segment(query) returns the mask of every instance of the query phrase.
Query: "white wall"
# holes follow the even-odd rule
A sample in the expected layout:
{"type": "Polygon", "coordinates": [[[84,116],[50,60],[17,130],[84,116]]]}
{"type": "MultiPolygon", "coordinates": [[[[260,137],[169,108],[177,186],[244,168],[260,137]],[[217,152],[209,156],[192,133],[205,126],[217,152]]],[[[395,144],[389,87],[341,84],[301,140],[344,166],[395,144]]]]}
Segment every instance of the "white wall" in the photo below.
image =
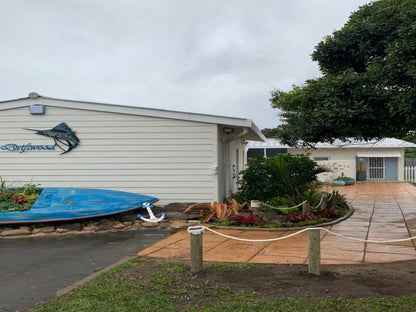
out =
{"type": "Polygon", "coordinates": [[[404,148],[379,148],[375,149],[367,148],[320,148],[322,149],[311,150],[289,149],[288,151],[295,154],[297,153],[306,152],[310,153],[310,157],[313,159],[316,157],[329,157],[329,161],[319,161],[317,163],[331,169],[331,172],[323,173],[318,175],[319,181],[329,182],[343,174],[349,177],[356,178],[356,158],[358,152],[364,152],[373,153],[377,152],[381,155],[384,153],[399,152],[401,156],[398,159],[397,170],[399,182],[404,180],[404,148]]]}
{"type": "Polygon", "coordinates": [[[218,195],[218,175],[213,173],[213,167],[217,165],[219,152],[217,148],[217,125],[205,123],[111,113],[47,106],[45,115],[34,116],[29,114],[29,107],[0,111],[0,145],[11,143],[22,144],[53,144],[53,140],[24,129],[29,128],[42,130],[51,128],[65,121],[76,133],[80,140],[80,145],[66,155],[59,155],[60,151],[28,151],[23,153],[0,151],[0,175],[7,183],[18,186],[28,182],[39,183],[44,187],[78,187],[114,189],[150,195],[161,199],[162,204],[170,202],[197,201],[202,202],[216,200],[218,195]]]}

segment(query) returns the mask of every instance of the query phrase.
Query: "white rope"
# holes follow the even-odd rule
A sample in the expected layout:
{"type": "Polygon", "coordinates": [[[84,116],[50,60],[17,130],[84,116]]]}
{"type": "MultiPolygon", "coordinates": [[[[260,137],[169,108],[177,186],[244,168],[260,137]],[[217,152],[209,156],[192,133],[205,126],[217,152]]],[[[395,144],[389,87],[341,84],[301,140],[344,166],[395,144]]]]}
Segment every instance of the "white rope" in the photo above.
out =
{"type": "Polygon", "coordinates": [[[293,233],[286,236],[276,238],[266,239],[244,239],[224,234],[216,231],[210,228],[203,226],[192,226],[188,228],[188,232],[192,234],[202,234],[203,230],[207,230],[212,232],[220,236],[227,238],[241,241],[252,242],[269,242],[281,240],[286,239],[310,230],[323,230],[329,234],[333,235],[347,239],[361,242],[374,243],[391,243],[408,241],[416,239],[416,237],[411,237],[402,239],[388,240],[383,241],[375,240],[357,239],[359,238],[350,237],[330,231],[328,229],[320,227],[310,228],[306,228],[293,233]]]}
{"type": "Polygon", "coordinates": [[[305,199],[305,201],[295,206],[291,207],[286,207],[282,208],[276,207],[271,206],[260,201],[260,205],[261,204],[267,207],[278,210],[288,210],[296,208],[301,206],[308,201],[306,201],[305,199]]]}
{"type": "Polygon", "coordinates": [[[321,199],[318,205],[317,206],[312,208],[312,210],[316,209],[320,207],[323,201],[326,196],[325,194],[325,196],[321,196],[321,199]]]}
{"type": "Polygon", "coordinates": [[[329,201],[330,201],[334,195],[335,193],[336,195],[336,191],[332,191],[330,197],[326,200],[329,201]]]}

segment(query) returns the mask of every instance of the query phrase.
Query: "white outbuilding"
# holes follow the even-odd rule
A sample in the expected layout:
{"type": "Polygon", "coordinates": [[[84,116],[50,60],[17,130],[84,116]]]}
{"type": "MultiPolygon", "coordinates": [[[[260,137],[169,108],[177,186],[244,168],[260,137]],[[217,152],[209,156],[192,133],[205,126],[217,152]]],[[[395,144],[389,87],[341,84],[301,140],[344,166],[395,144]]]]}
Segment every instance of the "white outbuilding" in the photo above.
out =
{"type": "Polygon", "coordinates": [[[314,149],[308,149],[296,148],[284,145],[279,140],[273,139],[268,139],[263,142],[248,142],[246,146],[247,157],[262,156],[267,157],[274,156],[280,153],[290,153],[294,154],[309,153],[310,157],[322,166],[327,168],[328,172],[320,174],[319,178],[324,181],[328,182],[342,175],[348,176],[361,181],[405,181],[404,154],[404,148],[415,148],[416,144],[393,138],[384,138],[379,140],[361,141],[352,139],[345,141],[335,140],[333,144],[325,143],[317,143],[314,149]]]}
{"type": "Polygon", "coordinates": [[[245,164],[245,140],[262,141],[266,140],[252,120],[247,119],[147,108],[57,99],[30,93],[28,97],[0,102],[0,176],[7,186],[17,187],[27,183],[39,184],[43,187],[71,187],[113,189],[149,195],[159,198],[161,204],[176,202],[210,202],[216,200],[221,201],[235,191],[238,174],[245,164]]]}

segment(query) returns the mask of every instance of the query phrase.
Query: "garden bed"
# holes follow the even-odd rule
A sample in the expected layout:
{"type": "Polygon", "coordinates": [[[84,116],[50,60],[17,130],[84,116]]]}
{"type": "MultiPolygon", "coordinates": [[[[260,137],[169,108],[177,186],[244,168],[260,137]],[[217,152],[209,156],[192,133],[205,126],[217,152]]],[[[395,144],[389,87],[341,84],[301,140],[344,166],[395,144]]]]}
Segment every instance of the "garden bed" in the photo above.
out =
{"type": "Polygon", "coordinates": [[[39,196],[42,190],[37,185],[33,184],[26,184],[22,187],[16,188],[7,188],[4,181],[0,179],[0,212],[23,211],[31,210],[30,209],[36,200],[39,196]]]}
{"type": "Polygon", "coordinates": [[[255,226],[227,225],[222,225],[214,223],[212,224],[214,228],[232,229],[236,229],[236,228],[240,229],[249,230],[279,231],[295,230],[299,230],[310,227],[324,227],[333,225],[341,222],[349,218],[354,212],[354,210],[350,204],[348,204],[348,211],[344,216],[334,219],[330,221],[318,223],[310,225],[305,225],[301,226],[296,224],[290,227],[263,227],[255,226]]]}
{"type": "Polygon", "coordinates": [[[198,203],[191,205],[184,210],[184,214],[191,220],[199,220],[203,223],[208,223],[213,226],[221,228],[229,228],[262,229],[270,230],[273,229],[296,229],[314,226],[325,226],[334,224],[346,219],[353,213],[353,209],[346,201],[345,196],[341,195],[336,191],[329,193],[318,190],[312,190],[304,193],[303,202],[297,205],[288,207],[279,206],[275,207],[270,204],[288,203],[292,201],[288,198],[281,198],[277,197],[265,203],[259,201],[255,201],[240,203],[234,198],[227,198],[228,204],[220,204],[215,201],[212,205],[207,203],[198,203]]]}

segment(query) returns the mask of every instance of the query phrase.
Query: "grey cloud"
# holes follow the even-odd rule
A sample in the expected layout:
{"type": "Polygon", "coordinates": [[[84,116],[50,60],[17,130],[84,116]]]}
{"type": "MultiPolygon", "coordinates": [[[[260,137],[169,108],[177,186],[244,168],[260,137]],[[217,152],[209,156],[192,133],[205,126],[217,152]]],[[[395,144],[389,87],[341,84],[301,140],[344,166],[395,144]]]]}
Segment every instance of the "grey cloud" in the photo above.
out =
{"type": "Polygon", "coordinates": [[[0,99],[4,100],[26,96],[31,91],[55,97],[190,111],[251,118],[262,128],[275,126],[278,122],[277,111],[270,109],[269,96],[272,89],[277,88],[289,90],[293,84],[300,84],[306,80],[320,75],[316,64],[311,61],[310,54],[315,46],[323,37],[344,24],[350,13],[369,1],[365,0],[229,0],[225,1],[157,0],[114,0],[39,0],[35,1],[15,0],[0,2],[0,99]]]}

